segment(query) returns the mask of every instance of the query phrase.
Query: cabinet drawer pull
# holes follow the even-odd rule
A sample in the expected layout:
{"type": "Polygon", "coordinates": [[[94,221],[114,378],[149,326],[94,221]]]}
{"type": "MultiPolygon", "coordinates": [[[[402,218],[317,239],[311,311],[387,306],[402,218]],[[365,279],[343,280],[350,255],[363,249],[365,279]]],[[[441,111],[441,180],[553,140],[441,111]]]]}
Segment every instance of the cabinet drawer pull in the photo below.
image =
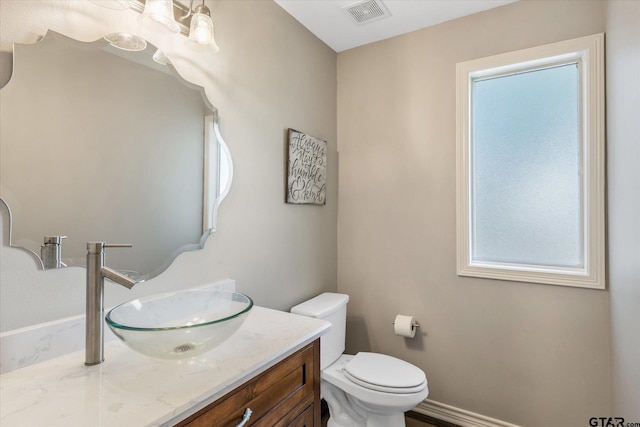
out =
{"type": "Polygon", "coordinates": [[[252,414],[252,410],[249,408],[247,408],[244,413],[242,420],[236,427],[243,427],[249,420],[252,414]]]}

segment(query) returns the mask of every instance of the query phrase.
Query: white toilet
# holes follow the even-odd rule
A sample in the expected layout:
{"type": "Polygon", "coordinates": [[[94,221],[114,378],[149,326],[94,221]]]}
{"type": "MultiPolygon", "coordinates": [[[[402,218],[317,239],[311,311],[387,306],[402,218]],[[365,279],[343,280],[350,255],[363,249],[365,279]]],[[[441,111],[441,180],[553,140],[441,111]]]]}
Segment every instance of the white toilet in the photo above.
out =
{"type": "Polygon", "coordinates": [[[361,352],[354,356],[342,354],[345,348],[346,308],[349,298],[348,294],[324,293],[292,308],[291,313],[327,320],[332,324],[331,330],[321,338],[321,393],[329,407],[330,417],[327,427],[405,427],[404,413],[416,406],[428,396],[427,380],[423,371],[417,367],[399,359],[384,354],[361,352]]]}

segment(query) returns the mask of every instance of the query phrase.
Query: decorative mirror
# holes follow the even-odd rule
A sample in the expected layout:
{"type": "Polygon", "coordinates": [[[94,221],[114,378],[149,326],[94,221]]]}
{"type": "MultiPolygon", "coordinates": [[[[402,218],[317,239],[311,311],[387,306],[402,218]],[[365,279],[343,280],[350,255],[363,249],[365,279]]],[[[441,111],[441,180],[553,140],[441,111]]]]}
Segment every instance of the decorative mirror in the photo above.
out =
{"type": "Polygon", "coordinates": [[[147,279],[162,272],[181,251],[201,248],[206,238],[216,227],[217,208],[229,189],[232,176],[231,156],[219,133],[216,110],[207,99],[203,89],[182,79],[161,52],[140,38],[137,45],[125,45],[141,51],[125,50],[106,38],[90,43],[80,42],[51,31],[37,44],[15,46],[13,76],[0,92],[0,196],[12,211],[12,245],[25,248],[39,255],[47,238],[60,242],[60,266],[84,266],[87,242],[132,243],[132,248],[108,252],[107,264],[140,279],[147,279]]]}

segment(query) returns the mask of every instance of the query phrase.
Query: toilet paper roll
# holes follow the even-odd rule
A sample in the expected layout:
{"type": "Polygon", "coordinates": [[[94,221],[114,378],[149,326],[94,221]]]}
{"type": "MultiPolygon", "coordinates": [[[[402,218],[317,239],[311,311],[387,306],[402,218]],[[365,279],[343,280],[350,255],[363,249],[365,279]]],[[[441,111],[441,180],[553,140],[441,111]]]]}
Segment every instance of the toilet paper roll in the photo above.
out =
{"type": "Polygon", "coordinates": [[[417,329],[415,325],[417,324],[412,316],[402,315],[398,314],[395,319],[394,326],[394,330],[396,335],[412,338],[414,337],[417,329]]]}

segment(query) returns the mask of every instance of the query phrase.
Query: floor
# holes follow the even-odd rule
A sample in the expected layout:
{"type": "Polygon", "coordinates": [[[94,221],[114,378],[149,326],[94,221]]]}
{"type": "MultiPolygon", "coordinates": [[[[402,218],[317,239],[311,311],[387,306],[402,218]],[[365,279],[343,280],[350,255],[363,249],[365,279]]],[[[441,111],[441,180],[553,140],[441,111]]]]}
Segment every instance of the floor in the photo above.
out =
{"type": "Polygon", "coordinates": [[[435,425],[427,423],[428,422],[421,421],[413,418],[405,417],[406,427],[436,427],[435,425]]]}

